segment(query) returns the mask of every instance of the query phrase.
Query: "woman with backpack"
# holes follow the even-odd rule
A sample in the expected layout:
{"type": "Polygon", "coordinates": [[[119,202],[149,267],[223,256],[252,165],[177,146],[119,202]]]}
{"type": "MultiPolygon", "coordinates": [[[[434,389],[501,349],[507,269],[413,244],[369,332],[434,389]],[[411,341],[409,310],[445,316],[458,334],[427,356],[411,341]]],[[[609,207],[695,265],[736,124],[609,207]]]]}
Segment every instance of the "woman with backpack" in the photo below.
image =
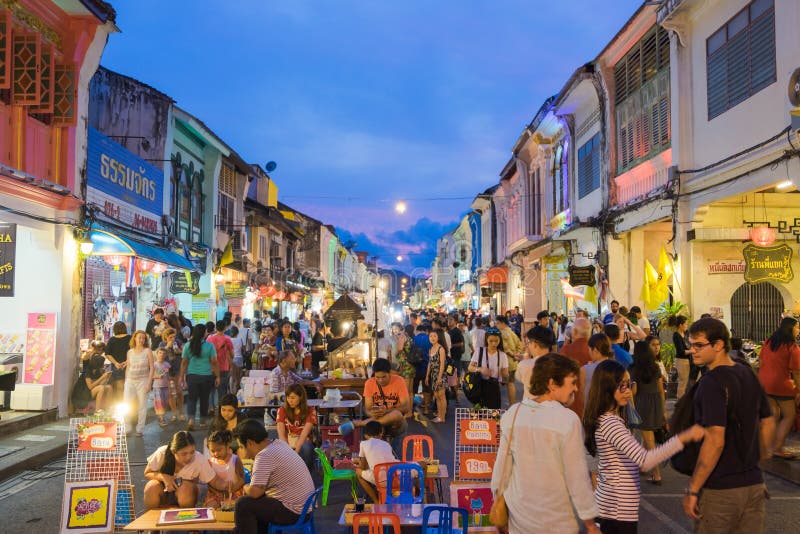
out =
{"type": "Polygon", "coordinates": [[[598,457],[598,476],[595,497],[599,512],[598,521],[604,534],[615,533],[633,533],[637,531],[640,494],[639,469],[647,471],[682,450],[686,443],[702,440],[705,431],[700,425],[694,425],[657,448],[648,450],[641,446],[632,435],[625,419],[625,408],[632,400],[635,384],[631,382],[630,375],[621,364],[613,360],[607,360],[599,363],[593,374],[583,419],[586,447],[590,454],[598,457]]]}
{"type": "Polygon", "coordinates": [[[784,449],[784,443],[796,420],[796,404],[800,398],[800,348],[797,343],[797,337],[800,332],[800,324],[795,318],[785,317],[781,322],[779,327],[763,345],[760,354],[759,380],[767,395],[776,425],[775,435],[773,445],[774,455],[786,459],[792,459],[796,456],[784,449]]]}
{"type": "Polygon", "coordinates": [[[503,351],[501,334],[498,328],[491,327],[485,331],[485,346],[476,348],[467,370],[471,373],[480,373],[483,379],[479,404],[484,408],[497,409],[501,408],[501,383],[508,380],[509,373],[508,357],[503,351]]]}

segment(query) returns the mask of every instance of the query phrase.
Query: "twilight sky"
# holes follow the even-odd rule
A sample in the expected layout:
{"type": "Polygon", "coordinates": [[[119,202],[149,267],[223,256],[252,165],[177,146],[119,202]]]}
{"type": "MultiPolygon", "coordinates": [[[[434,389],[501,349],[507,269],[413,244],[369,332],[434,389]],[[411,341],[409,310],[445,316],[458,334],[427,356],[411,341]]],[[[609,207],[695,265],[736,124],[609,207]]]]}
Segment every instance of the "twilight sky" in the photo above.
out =
{"type": "Polygon", "coordinates": [[[201,119],[247,160],[263,164],[272,159],[279,165],[273,174],[281,201],[336,228],[343,241],[357,241],[356,249],[378,255],[380,266],[392,265],[411,273],[417,268],[428,268],[433,260],[436,238],[455,226],[475,196],[497,182],[515,140],[546,98],[558,91],[577,67],[593,59],[630,17],[642,1],[552,0],[227,0],[113,0],[121,33],[110,36],[101,64],[153,86],[174,98],[180,106],[201,119]],[[407,199],[408,211],[400,216],[392,209],[398,199],[407,199]]]}

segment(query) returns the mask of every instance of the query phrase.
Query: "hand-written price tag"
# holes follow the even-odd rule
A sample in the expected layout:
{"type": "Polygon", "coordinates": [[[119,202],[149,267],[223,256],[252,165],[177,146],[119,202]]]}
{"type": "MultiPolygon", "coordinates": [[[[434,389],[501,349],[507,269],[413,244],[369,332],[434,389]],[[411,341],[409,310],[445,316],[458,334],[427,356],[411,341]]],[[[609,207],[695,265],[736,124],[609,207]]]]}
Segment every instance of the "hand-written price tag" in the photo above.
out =
{"type": "Polygon", "coordinates": [[[497,435],[498,429],[496,421],[492,420],[480,420],[471,419],[460,421],[460,445],[480,445],[497,446],[497,435]]]}

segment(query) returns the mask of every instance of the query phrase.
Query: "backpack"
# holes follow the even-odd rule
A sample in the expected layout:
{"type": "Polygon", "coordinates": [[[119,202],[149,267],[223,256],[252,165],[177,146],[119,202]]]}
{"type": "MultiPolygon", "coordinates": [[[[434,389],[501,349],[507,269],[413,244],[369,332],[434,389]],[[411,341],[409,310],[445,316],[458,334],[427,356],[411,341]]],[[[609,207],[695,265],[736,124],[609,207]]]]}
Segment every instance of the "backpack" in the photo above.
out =
{"type": "MultiPolygon", "coordinates": [[[[711,380],[711,375],[707,374],[697,381],[691,387],[677,402],[669,424],[669,437],[679,434],[695,424],[694,397],[701,380],[711,380]]],[[[670,464],[677,472],[691,476],[693,473],[698,460],[702,442],[685,443],[683,450],[670,458],[670,464]]],[[[731,389],[726,382],[721,385],[725,391],[727,420],[726,431],[726,442],[731,442],[743,459],[740,443],[741,443],[741,424],[729,401],[736,393],[735,390],[731,396],[731,389]],[[729,435],[729,430],[735,434],[729,435]]],[[[741,392],[742,385],[735,375],[731,374],[741,392]]]]}
{"type": "MultiPolygon", "coordinates": [[[[462,383],[462,389],[468,401],[475,405],[480,402],[482,396],[483,384],[483,376],[479,371],[466,373],[462,383]]],[[[482,361],[484,353],[484,349],[482,346],[479,350],[478,368],[482,366],[482,361]]]]}
{"type": "Polygon", "coordinates": [[[424,362],[424,350],[420,347],[415,344],[412,339],[410,349],[406,357],[407,364],[415,365],[424,362]]]}

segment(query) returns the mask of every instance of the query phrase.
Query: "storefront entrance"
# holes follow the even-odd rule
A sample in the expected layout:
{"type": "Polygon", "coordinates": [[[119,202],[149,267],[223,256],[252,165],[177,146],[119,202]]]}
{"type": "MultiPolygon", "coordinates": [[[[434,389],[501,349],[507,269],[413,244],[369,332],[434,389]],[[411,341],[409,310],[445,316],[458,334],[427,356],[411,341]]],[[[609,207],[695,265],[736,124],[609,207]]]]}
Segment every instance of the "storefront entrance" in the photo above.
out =
{"type": "Polygon", "coordinates": [[[732,336],[751,340],[757,343],[761,343],[771,335],[780,325],[781,315],[785,308],[784,300],[778,289],[768,281],[754,284],[746,283],[740,286],[733,294],[731,301],[731,322],[732,336]]]}

